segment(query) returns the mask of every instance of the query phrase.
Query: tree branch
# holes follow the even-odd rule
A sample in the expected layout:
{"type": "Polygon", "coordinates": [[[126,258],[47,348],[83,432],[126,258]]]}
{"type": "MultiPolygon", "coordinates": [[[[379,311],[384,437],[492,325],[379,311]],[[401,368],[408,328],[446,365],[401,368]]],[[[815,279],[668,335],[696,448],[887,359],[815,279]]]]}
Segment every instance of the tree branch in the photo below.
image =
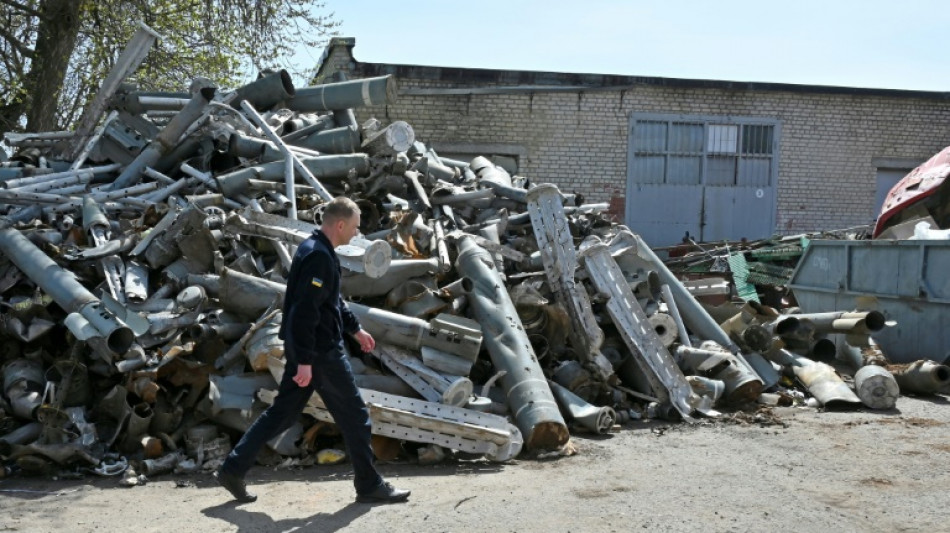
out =
{"type": "Polygon", "coordinates": [[[0,0],[0,4],[4,4],[8,5],[25,13],[31,16],[38,17],[42,17],[40,12],[24,4],[19,3],[14,0],[0,0]]]}
{"type": "MultiPolygon", "coordinates": [[[[12,34],[6,31],[7,30],[0,25],[0,36],[5,40],[22,55],[28,57],[32,58],[34,51],[26,45],[20,41],[12,34]]],[[[8,0],[0,0],[0,2],[5,2],[8,0]]]]}
{"type": "Polygon", "coordinates": [[[0,131],[7,132],[18,131],[22,129],[20,126],[20,117],[22,116],[23,108],[22,100],[17,100],[6,105],[0,105],[0,131]]]}
{"type": "MultiPolygon", "coordinates": [[[[19,55],[12,53],[9,54],[5,53],[0,53],[0,61],[2,61],[4,71],[0,71],[0,75],[3,75],[8,78],[18,77],[23,71],[23,64],[19,59],[19,55]]],[[[7,85],[7,83],[0,82],[0,87],[7,85]]]]}

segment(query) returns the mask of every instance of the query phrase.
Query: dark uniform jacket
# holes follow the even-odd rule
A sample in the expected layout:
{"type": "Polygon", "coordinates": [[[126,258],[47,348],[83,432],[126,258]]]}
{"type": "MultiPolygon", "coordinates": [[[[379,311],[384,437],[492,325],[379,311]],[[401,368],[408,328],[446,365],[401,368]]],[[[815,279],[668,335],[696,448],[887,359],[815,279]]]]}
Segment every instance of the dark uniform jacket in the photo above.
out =
{"type": "Polygon", "coordinates": [[[313,234],[300,244],[294,256],[288,278],[279,337],[285,341],[285,356],[288,362],[295,362],[299,364],[316,364],[342,356],[343,332],[353,334],[360,330],[360,323],[343,301],[340,292],[340,264],[331,242],[321,231],[315,230],[313,234]]]}

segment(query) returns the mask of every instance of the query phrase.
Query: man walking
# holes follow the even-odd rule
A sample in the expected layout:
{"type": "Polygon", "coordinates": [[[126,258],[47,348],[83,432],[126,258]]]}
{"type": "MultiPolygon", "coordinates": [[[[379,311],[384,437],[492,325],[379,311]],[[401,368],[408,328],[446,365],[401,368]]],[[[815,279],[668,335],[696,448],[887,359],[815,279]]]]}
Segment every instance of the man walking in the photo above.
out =
{"type": "Polygon", "coordinates": [[[328,203],[324,211],[321,229],[316,231],[297,248],[288,277],[280,336],[285,342],[285,371],[274,402],[249,428],[215,474],[216,480],[240,502],[253,502],[258,498],[246,489],[244,477],[264,444],[293,424],[315,391],[319,394],[342,434],[353,466],[357,501],[367,503],[391,503],[407,501],[411,491],[397,489],[383,480],[374,465],[368,412],[356,386],[351,367],[343,351],[343,332],[352,335],[366,352],[376,347],[374,338],[361,328],[357,318],[350,312],[340,294],[340,265],[334,249],[349,242],[358,232],[361,212],[355,202],[345,197],[338,197],[328,203]]]}

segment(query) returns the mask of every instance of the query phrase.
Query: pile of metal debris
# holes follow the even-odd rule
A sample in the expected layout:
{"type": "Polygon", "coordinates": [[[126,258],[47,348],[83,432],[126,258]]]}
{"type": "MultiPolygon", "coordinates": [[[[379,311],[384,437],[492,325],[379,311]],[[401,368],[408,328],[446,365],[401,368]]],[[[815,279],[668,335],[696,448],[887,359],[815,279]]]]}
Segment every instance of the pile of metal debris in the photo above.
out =
{"type": "MultiPolygon", "coordinates": [[[[295,246],[319,226],[321,206],[333,196],[347,195],[362,207],[362,237],[337,249],[344,269],[343,294],[379,346],[369,355],[350,345],[349,355],[371,415],[377,455],[388,460],[402,455],[435,462],[451,450],[503,462],[527,451],[557,450],[567,445],[571,430],[603,433],[626,421],[647,418],[690,421],[719,414],[715,407],[805,400],[792,381],[796,378],[820,404],[863,402],[874,408],[891,408],[899,390],[925,390],[950,376],[945,366],[924,364],[888,373],[870,334],[886,325],[880,312],[788,315],[758,304],[739,309],[727,320],[716,320],[637,234],[608,220],[605,204],[582,205],[550,184],[534,185],[479,156],[468,162],[443,158],[416,138],[409,123],[355,122],[353,107],[386,104],[395,95],[391,76],[295,89],[283,70],[226,93],[196,79],[189,94],[146,94],[108,83],[83,119],[89,130],[5,136],[17,153],[0,168],[0,289],[3,378],[0,405],[0,456],[8,471],[123,473],[126,485],[158,473],[209,471],[217,467],[237,437],[272,399],[283,368],[283,344],[277,337],[285,278],[295,246]],[[857,397],[830,366],[805,357],[828,356],[827,334],[847,335],[857,397]]],[[[316,396],[300,421],[272,441],[261,463],[299,465],[338,461],[343,455],[329,416],[316,396]]]]}
{"type": "Polygon", "coordinates": [[[658,248],[656,252],[668,254],[665,262],[669,268],[691,288],[693,293],[711,306],[726,302],[734,295],[742,300],[765,304],[775,308],[783,309],[798,306],[794,295],[789,289],[788,285],[805,250],[812,240],[865,239],[869,237],[870,225],[798,235],[778,236],[763,240],[714,243],[700,243],[690,240],[674,247],[658,248]]]}
{"type": "Polygon", "coordinates": [[[760,240],[717,243],[697,243],[687,236],[681,245],[656,250],[668,254],[667,265],[679,276],[707,289],[703,295],[713,302],[716,295],[729,296],[727,283],[732,283],[737,295],[744,300],[765,303],[774,307],[796,306],[794,296],[787,287],[805,250],[812,240],[866,240],[891,241],[914,240],[938,241],[950,239],[950,191],[946,179],[950,174],[950,147],[947,147],[910,172],[889,191],[874,224],[843,229],[760,240]]]}

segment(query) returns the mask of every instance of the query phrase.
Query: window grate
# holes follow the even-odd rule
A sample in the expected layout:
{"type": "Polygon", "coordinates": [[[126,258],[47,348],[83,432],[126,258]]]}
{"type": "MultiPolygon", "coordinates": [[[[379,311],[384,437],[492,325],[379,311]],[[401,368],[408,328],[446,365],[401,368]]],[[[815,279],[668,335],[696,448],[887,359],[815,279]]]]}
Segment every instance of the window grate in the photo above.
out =
{"type": "Polygon", "coordinates": [[[632,131],[633,160],[631,166],[633,180],[638,183],[682,185],[739,186],[766,187],[771,185],[775,164],[775,122],[763,124],[761,119],[706,118],[676,117],[664,118],[635,119],[632,131]]]}

